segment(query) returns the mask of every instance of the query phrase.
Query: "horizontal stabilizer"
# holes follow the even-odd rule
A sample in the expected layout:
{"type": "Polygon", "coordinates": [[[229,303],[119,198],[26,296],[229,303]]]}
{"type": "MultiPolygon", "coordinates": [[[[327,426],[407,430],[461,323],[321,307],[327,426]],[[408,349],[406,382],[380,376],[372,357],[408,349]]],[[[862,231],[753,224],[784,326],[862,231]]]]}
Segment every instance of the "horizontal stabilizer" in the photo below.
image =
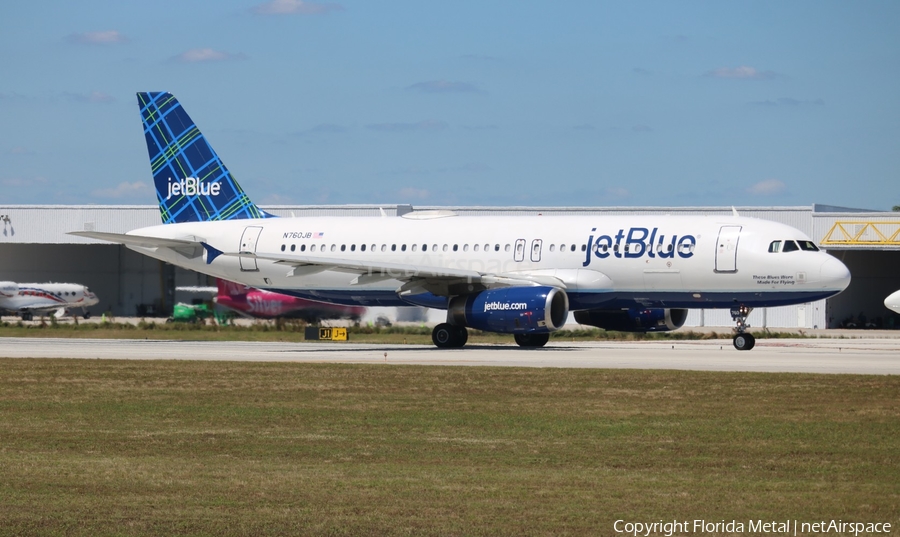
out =
{"type": "Polygon", "coordinates": [[[200,245],[200,241],[196,240],[176,239],[172,239],[125,234],[102,232],[82,231],[68,232],[68,234],[78,236],[102,240],[125,245],[145,247],[149,248],[160,247],[177,248],[182,247],[191,247],[200,245]]]}

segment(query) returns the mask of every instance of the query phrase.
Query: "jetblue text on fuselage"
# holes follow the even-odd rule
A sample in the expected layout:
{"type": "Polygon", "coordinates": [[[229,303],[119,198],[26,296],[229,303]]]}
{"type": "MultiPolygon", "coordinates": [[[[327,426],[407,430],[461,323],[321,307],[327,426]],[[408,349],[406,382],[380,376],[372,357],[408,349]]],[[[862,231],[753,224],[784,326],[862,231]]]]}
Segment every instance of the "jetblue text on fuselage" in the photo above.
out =
{"type": "Polygon", "coordinates": [[[620,229],[613,235],[603,234],[595,237],[596,228],[593,228],[587,241],[586,256],[583,266],[587,266],[591,263],[592,255],[603,260],[611,255],[617,258],[630,258],[634,259],[646,256],[650,258],[673,258],[676,254],[682,258],[689,258],[693,256],[693,250],[696,245],[696,238],[692,235],[679,236],[674,234],[666,234],[655,227],[651,229],[639,227],[633,227],[626,230],[620,229]]]}
{"type": "Polygon", "coordinates": [[[209,196],[215,196],[219,195],[221,186],[219,183],[215,183],[201,182],[197,177],[188,177],[175,182],[170,179],[168,185],[168,194],[166,200],[170,199],[174,196],[194,196],[198,195],[209,196]]]}

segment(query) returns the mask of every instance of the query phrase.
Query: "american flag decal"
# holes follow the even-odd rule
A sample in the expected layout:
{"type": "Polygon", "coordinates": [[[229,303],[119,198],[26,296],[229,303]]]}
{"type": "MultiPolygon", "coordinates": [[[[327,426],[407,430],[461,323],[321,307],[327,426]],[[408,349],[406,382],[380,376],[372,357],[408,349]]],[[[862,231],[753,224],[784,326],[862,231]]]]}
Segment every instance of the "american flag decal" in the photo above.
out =
{"type": "Polygon", "coordinates": [[[324,233],[322,232],[316,232],[315,234],[314,232],[313,238],[322,238],[324,237],[324,233]]]}

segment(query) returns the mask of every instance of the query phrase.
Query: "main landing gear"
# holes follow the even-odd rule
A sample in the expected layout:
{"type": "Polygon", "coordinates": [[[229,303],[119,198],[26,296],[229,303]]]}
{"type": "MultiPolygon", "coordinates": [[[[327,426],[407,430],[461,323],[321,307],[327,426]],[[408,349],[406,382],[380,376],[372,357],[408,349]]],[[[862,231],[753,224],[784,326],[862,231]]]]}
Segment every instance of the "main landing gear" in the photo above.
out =
{"type": "Polygon", "coordinates": [[[750,327],[745,321],[753,309],[744,305],[738,307],[732,308],[730,312],[733,319],[736,323],[735,334],[733,338],[733,344],[736,349],[741,351],[750,350],[755,346],[755,338],[752,334],[746,333],[746,329],[750,327]]]}
{"type": "Polygon", "coordinates": [[[468,338],[468,333],[465,327],[453,325],[446,323],[441,323],[434,327],[432,334],[433,343],[440,348],[456,348],[464,346],[468,338]]]}
{"type": "Polygon", "coordinates": [[[517,344],[522,347],[527,347],[536,348],[543,347],[549,341],[550,335],[549,333],[539,333],[537,334],[515,334],[514,338],[517,344]]]}

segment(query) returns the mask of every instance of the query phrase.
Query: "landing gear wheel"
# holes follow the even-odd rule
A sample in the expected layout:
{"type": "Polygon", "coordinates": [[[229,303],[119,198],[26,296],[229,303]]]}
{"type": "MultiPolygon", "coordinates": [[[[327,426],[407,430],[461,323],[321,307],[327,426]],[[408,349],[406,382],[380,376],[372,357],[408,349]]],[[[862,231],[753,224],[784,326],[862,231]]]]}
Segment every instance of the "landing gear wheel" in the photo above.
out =
{"type": "Polygon", "coordinates": [[[550,336],[549,334],[515,334],[514,338],[517,344],[522,347],[526,347],[537,348],[542,347],[548,343],[550,336]]]}
{"type": "Polygon", "coordinates": [[[468,338],[468,332],[466,328],[462,326],[454,326],[457,331],[457,344],[454,346],[460,347],[464,346],[467,342],[468,338]]]}
{"type": "Polygon", "coordinates": [[[741,351],[750,350],[755,346],[755,338],[752,334],[746,333],[742,333],[734,336],[733,340],[733,344],[736,349],[741,351]]]}
{"type": "Polygon", "coordinates": [[[733,344],[736,349],[741,351],[750,350],[755,346],[755,337],[747,332],[746,334],[746,329],[750,327],[746,320],[753,309],[742,304],[732,308],[730,312],[732,319],[736,322],[735,335],[733,339],[733,344]]]}
{"type": "Polygon", "coordinates": [[[21,315],[21,320],[25,321],[29,321],[33,320],[33,316],[32,313],[28,312],[23,312],[21,315]]]}
{"type": "Polygon", "coordinates": [[[83,316],[83,317],[85,320],[90,319],[91,315],[91,313],[89,312],[85,312],[83,316]]]}
{"type": "Polygon", "coordinates": [[[434,328],[432,334],[432,340],[435,345],[440,348],[449,348],[462,347],[467,341],[468,333],[465,327],[451,325],[448,323],[441,323],[434,328]]]}

